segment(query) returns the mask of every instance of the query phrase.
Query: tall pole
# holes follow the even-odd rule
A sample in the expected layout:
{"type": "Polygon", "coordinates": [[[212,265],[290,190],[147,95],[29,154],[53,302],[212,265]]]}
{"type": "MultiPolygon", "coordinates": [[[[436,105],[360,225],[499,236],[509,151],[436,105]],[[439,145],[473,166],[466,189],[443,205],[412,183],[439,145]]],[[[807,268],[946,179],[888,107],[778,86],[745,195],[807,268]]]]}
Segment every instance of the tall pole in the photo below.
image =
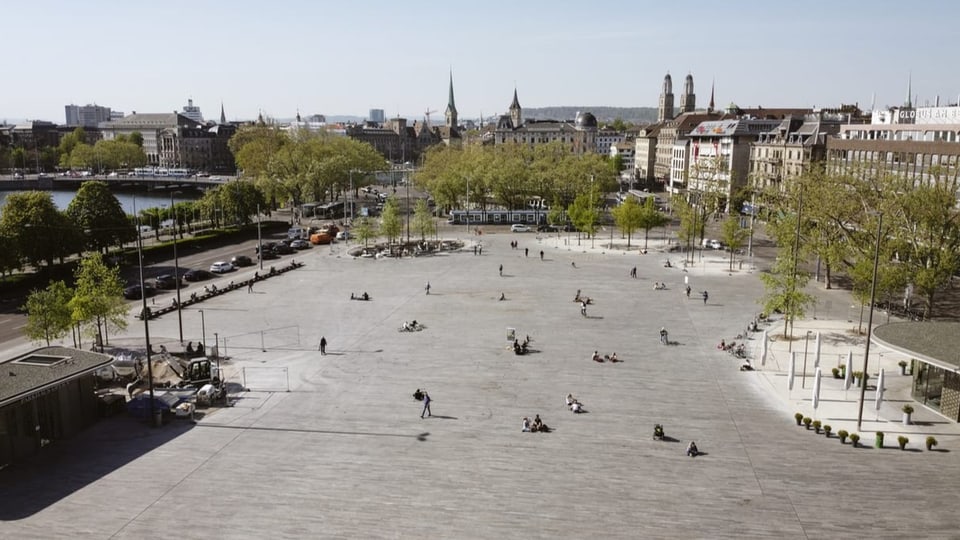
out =
{"type": "Polygon", "coordinates": [[[408,245],[410,241],[410,210],[409,183],[409,179],[407,174],[407,170],[405,167],[404,172],[404,180],[406,195],[406,241],[408,245]]]}
{"type": "Polygon", "coordinates": [[[204,354],[206,355],[205,329],[205,324],[204,313],[203,309],[198,309],[201,316],[201,323],[202,339],[201,343],[204,350],[204,354]]]}
{"type": "Polygon", "coordinates": [[[262,241],[261,228],[260,207],[257,203],[257,221],[258,243],[258,254],[259,264],[260,270],[263,270],[262,241]]]}
{"type": "Polygon", "coordinates": [[[179,340],[182,347],[183,342],[183,329],[180,280],[177,245],[177,234],[178,224],[176,212],[174,206],[173,191],[170,194],[171,215],[173,216],[173,242],[175,269],[176,294],[179,336],[179,340]]]}
{"type": "Polygon", "coordinates": [[[868,318],[868,326],[862,374],[860,381],[861,386],[857,422],[857,430],[860,431],[861,427],[864,402],[865,397],[867,373],[871,339],[877,278],[879,259],[879,254],[882,231],[882,221],[883,215],[881,211],[878,215],[877,235],[875,247],[875,254],[871,287],[870,306],[868,318]]]}
{"type": "Polygon", "coordinates": [[[469,206],[469,197],[470,193],[469,186],[469,177],[466,177],[466,201],[464,209],[465,220],[468,236],[470,231],[469,206]]]}
{"type": "MultiPolygon", "coordinates": [[[[155,412],[154,393],[150,339],[149,334],[149,322],[148,309],[144,287],[143,261],[142,250],[142,236],[140,232],[140,222],[137,218],[137,248],[139,268],[139,280],[142,303],[142,307],[141,316],[144,323],[144,332],[146,347],[146,360],[148,373],[149,405],[150,422],[154,421],[155,412]]],[[[134,206],[134,213],[136,216],[136,210],[134,206]]]]}

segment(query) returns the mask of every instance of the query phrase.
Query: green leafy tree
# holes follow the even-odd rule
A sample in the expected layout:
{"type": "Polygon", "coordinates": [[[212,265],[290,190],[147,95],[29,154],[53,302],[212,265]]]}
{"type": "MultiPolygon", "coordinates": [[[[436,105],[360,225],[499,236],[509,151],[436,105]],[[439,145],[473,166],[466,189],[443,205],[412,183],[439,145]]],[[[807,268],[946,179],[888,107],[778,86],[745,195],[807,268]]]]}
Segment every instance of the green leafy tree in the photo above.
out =
{"type": "Polygon", "coordinates": [[[380,231],[387,239],[389,244],[398,240],[402,231],[402,224],[397,203],[394,198],[389,198],[385,204],[381,217],[380,231]]]}
{"type": "Polygon", "coordinates": [[[66,214],[77,226],[84,238],[85,248],[105,253],[110,246],[118,246],[135,238],[136,230],[131,225],[122,207],[105,182],[95,181],[87,181],[82,184],[76,195],[67,207],[66,214]]]}
{"type": "Polygon", "coordinates": [[[16,254],[35,268],[45,262],[51,267],[58,258],[63,258],[67,253],[79,251],[80,245],[75,243],[76,229],[65,215],[56,209],[50,193],[37,191],[9,193],[0,215],[0,233],[11,239],[16,254]]]}
{"type": "Polygon", "coordinates": [[[130,134],[129,138],[129,142],[141,148],[142,149],[144,142],[143,135],[139,131],[135,131],[130,134]]]}
{"type": "Polygon", "coordinates": [[[98,343],[108,344],[106,333],[108,327],[123,329],[127,327],[127,306],[123,298],[123,282],[116,267],[107,267],[99,253],[92,253],[82,259],[75,273],[76,292],[68,304],[72,312],[73,321],[79,325],[88,329],[90,334],[98,337],[98,343]]]}
{"type": "Polygon", "coordinates": [[[666,225],[671,219],[656,209],[656,200],[652,197],[647,197],[643,203],[639,204],[638,221],[638,227],[644,231],[644,249],[647,249],[650,230],[666,225]]]}
{"type": "Polygon", "coordinates": [[[598,198],[594,195],[590,193],[584,193],[576,197],[573,203],[567,208],[567,212],[574,226],[580,231],[586,232],[592,238],[598,226],[599,212],[597,209],[599,202],[598,198]]]}
{"type": "Polygon", "coordinates": [[[546,217],[548,223],[556,228],[558,236],[558,238],[563,227],[567,222],[567,215],[565,210],[556,200],[551,206],[546,217]]]}
{"type": "Polygon", "coordinates": [[[28,338],[35,342],[44,342],[48,347],[51,341],[66,336],[72,326],[72,312],[68,305],[73,293],[63,281],[51,282],[44,290],[35,290],[31,292],[24,307],[27,313],[27,322],[23,330],[28,338]]]}
{"type": "Polygon", "coordinates": [[[421,199],[416,202],[412,224],[414,231],[421,236],[421,241],[425,240],[427,236],[433,236],[436,232],[436,225],[426,200],[421,199]]]}
{"type": "Polygon", "coordinates": [[[376,222],[368,217],[361,217],[355,221],[355,224],[352,232],[356,236],[359,241],[363,243],[364,247],[368,246],[370,240],[374,240],[378,234],[376,222]]]}
{"type": "Polygon", "coordinates": [[[290,142],[289,135],[276,126],[256,125],[240,129],[228,142],[228,146],[235,158],[237,166],[248,177],[259,177],[267,173],[269,161],[281,147],[290,142]]]}
{"type": "Polygon", "coordinates": [[[749,233],[749,230],[741,227],[740,220],[740,216],[735,214],[731,214],[723,220],[721,227],[721,238],[723,242],[729,248],[729,270],[733,271],[736,252],[743,246],[743,243],[749,233]]]}

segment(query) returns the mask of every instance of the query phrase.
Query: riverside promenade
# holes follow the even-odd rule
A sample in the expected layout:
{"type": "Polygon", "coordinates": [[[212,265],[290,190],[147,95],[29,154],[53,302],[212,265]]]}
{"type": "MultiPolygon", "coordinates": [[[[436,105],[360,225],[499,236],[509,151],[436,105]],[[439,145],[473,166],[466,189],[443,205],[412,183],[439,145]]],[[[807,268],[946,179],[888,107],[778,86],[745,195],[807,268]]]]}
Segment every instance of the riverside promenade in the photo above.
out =
{"type": "MultiPolygon", "coordinates": [[[[728,271],[724,253],[708,251],[684,272],[678,255],[651,241],[647,255],[604,246],[608,242],[504,232],[469,237],[463,251],[401,260],[350,258],[345,246],[320,247],[295,255],[304,268],[203,303],[208,350],[216,332],[231,388],[231,407],[209,411],[194,424],[175,422],[156,430],[123,418],[111,419],[31,460],[0,472],[0,536],[12,538],[556,538],[954,538],[960,529],[954,472],[960,464],[960,428],[918,405],[913,426],[901,426],[899,404],[908,399],[909,377],[898,376],[897,358],[873,346],[870,372],[886,370],[886,402],[876,412],[869,389],[860,449],[795,425],[795,411],[852,432],[857,412],[854,389],[843,391],[828,370],[852,347],[857,371],[862,368],[862,338],[851,332],[849,295],[841,291],[814,291],[822,300],[816,314],[796,323],[793,342],[781,338],[782,320],[765,325],[771,338],[766,363],[759,365],[760,332],[750,334],[747,347],[756,371],[739,371],[742,362],[715,348],[720,339],[732,340],[760,310],[762,260],[728,271]],[[811,377],[787,390],[787,347],[802,351],[807,330],[821,332],[822,393],[818,410],[812,409],[811,377]],[[509,329],[532,338],[533,354],[516,357],[505,340],[509,329]],[[521,419],[539,414],[552,433],[521,433],[521,419]],[[432,416],[421,420],[421,404],[410,397],[418,387],[432,395],[432,416]],[[563,403],[570,392],[584,404],[587,414],[572,414],[563,403]],[[583,317],[574,298],[577,290],[594,300],[583,317]],[[422,332],[397,332],[403,322],[415,319],[427,327],[422,332]],[[889,433],[885,449],[872,448],[873,430],[889,433]],[[620,357],[619,363],[590,361],[594,350],[620,357]],[[940,452],[922,449],[928,432],[938,437],[940,452]],[[692,439],[705,454],[691,459],[683,451],[692,439]],[[651,440],[654,423],[664,424],[667,441],[651,440]],[[896,449],[895,434],[909,436],[908,452],[896,449]],[[659,345],[659,328],[667,328],[671,345],[659,345]],[[350,294],[366,291],[372,301],[350,301],[350,294]],[[321,335],[328,339],[326,356],[316,350],[321,335]],[[473,255],[474,242],[483,242],[482,255],[473,255]]],[[[152,343],[174,342],[178,333],[175,315],[149,322],[152,343]]],[[[185,339],[201,340],[200,313],[184,310],[185,339]]],[[[135,321],[117,343],[142,342],[143,324],[135,321]]],[[[812,375],[813,338],[808,344],[808,375],[812,375]]],[[[241,280],[244,271],[220,278],[241,280]]]]}

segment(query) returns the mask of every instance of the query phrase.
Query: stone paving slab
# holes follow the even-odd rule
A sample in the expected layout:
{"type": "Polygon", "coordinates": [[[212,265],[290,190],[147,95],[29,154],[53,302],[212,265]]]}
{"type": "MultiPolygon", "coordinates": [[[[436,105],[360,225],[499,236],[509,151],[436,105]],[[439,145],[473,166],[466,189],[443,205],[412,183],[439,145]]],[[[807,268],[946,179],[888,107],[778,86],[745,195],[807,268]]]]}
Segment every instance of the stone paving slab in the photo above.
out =
{"type": "MultiPolygon", "coordinates": [[[[722,255],[708,254],[698,267],[663,269],[664,253],[605,253],[529,234],[484,234],[482,257],[469,251],[407,260],[352,259],[322,247],[296,256],[308,266],[260,285],[255,294],[231,293],[205,303],[206,332],[227,338],[225,369],[233,383],[259,369],[267,380],[285,370],[291,391],[268,392],[253,388],[233,395],[234,407],[209,411],[196,425],[174,424],[153,430],[126,419],[110,419],[48,453],[0,474],[0,533],[7,538],[162,538],[406,538],[410,537],[493,538],[601,537],[606,538],[771,538],[954,537],[958,528],[952,472],[958,464],[957,426],[943,424],[943,452],[854,448],[794,426],[792,412],[804,402],[800,394],[783,395],[782,375],[774,368],[740,373],[737,361],[715,349],[718,339],[735,335],[755,313],[762,288],[754,271],[727,272],[722,255]],[[506,346],[506,328],[532,336],[535,354],[515,356],[506,346]],[[555,430],[547,434],[520,433],[521,417],[538,414],[555,430]],[[420,420],[420,404],[410,397],[415,388],[425,388],[434,399],[431,418],[420,420]],[[572,391],[590,412],[576,416],[565,409],[563,397],[572,391]],[[572,299],[577,289],[596,300],[585,319],[572,299]],[[682,295],[684,277],[695,290],[710,290],[709,303],[682,295]],[[400,333],[396,328],[411,318],[427,324],[424,332],[400,333]],[[618,364],[590,362],[594,349],[624,359],[618,364]],[[691,460],[682,451],[691,438],[707,454],[691,460]],[[653,423],[663,423],[670,441],[651,440],[653,423]],[[669,328],[672,347],[658,344],[659,327],[669,328]],[[372,302],[349,301],[350,291],[371,294],[372,302]],[[321,334],[329,340],[327,356],[316,351],[321,334]],[[666,281],[669,290],[653,291],[653,281],[666,281]],[[639,279],[627,277],[632,265],[638,266],[639,279]],[[509,249],[510,240],[520,240],[520,251],[509,249]]],[[[151,336],[176,336],[176,317],[151,322],[151,336]]],[[[199,340],[199,317],[184,312],[186,339],[199,340]]],[[[850,413],[839,405],[822,413],[844,418],[850,413]]],[[[143,329],[132,324],[130,339],[143,329]]]]}

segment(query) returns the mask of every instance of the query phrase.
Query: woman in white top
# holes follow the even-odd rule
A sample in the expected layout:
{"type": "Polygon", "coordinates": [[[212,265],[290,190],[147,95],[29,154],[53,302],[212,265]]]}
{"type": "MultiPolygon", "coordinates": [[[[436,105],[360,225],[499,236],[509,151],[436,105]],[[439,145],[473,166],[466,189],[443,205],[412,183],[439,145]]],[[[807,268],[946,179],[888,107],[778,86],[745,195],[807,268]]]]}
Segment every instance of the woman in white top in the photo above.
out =
{"type": "Polygon", "coordinates": [[[582,406],[578,401],[574,400],[571,406],[571,411],[575,413],[581,413],[582,411],[582,406]]]}
{"type": "Polygon", "coordinates": [[[522,423],[522,432],[530,432],[531,430],[531,426],[530,421],[528,417],[524,417],[522,423]]]}
{"type": "Polygon", "coordinates": [[[573,394],[568,394],[566,398],[566,404],[569,408],[572,405],[575,400],[572,395],[573,394]]]}

